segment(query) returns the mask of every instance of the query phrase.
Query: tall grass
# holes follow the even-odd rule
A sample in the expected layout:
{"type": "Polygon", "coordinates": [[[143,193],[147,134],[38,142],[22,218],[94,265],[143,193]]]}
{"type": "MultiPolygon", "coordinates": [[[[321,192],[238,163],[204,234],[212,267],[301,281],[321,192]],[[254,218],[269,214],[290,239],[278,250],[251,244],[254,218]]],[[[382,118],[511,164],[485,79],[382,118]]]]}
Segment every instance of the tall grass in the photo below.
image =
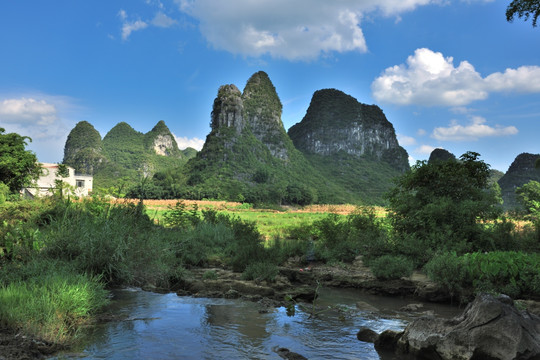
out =
{"type": "Polygon", "coordinates": [[[108,302],[107,297],[107,292],[104,288],[104,284],[99,278],[74,272],[67,263],[39,261],[20,271],[20,276],[14,275],[11,268],[12,281],[4,283],[0,288],[0,322],[9,327],[21,330],[25,333],[56,343],[66,343],[71,342],[81,325],[89,321],[92,315],[108,302]]]}

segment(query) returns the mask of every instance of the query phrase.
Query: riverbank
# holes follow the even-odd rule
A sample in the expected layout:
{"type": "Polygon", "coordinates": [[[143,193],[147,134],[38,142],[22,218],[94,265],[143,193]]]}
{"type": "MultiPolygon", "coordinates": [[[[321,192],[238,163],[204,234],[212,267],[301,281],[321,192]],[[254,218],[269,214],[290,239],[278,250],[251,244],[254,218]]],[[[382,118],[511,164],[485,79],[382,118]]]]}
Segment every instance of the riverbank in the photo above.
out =
{"type": "MultiPolygon", "coordinates": [[[[298,258],[290,258],[284,266],[279,267],[279,273],[274,282],[263,280],[247,281],[242,279],[242,275],[223,268],[203,268],[191,269],[186,277],[179,283],[174,285],[172,290],[176,291],[179,296],[246,298],[251,299],[269,298],[278,302],[283,302],[287,294],[296,300],[311,302],[314,298],[317,285],[334,288],[352,288],[359,289],[374,295],[404,297],[416,300],[431,302],[450,302],[450,295],[441,289],[420,272],[416,271],[411,276],[393,280],[378,280],[372,273],[370,269],[363,264],[361,257],[357,257],[353,263],[334,266],[322,263],[311,263],[307,265],[298,258]]],[[[152,290],[152,286],[147,289],[152,290]]]]}
{"type": "MultiPolygon", "coordinates": [[[[143,286],[143,290],[167,293],[173,291],[179,296],[206,298],[240,299],[259,303],[259,313],[269,312],[274,308],[288,305],[287,296],[296,303],[311,303],[315,299],[318,285],[324,288],[348,288],[360,290],[369,294],[409,299],[411,304],[406,310],[422,314],[424,309],[416,302],[430,302],[449,303],[451,297],[419,271],[409,277],[388,281],[377,280],[363,263],[361,257],[357,257],[352,264],[333,266],[322,263],[312,263],[307,265],[298,258],[291,258],[281,267],[274,282],[263,280],[243,280],[241,274],[222,267],[193,268],[188,271],[182,281],[175,284],[170,288],[162,288],[149,283],[143,286]]],[[[60,345],[32,338],[6,328],[0,328],[0,359],[42,359],[64,349],[60,345]]],[[[521,302],[531,313],[540,314],[540,303],[533,301],[521,302]]],[[[378,311],[368,304],[360,302],[356,305],[360,310],[378,311]]],[[[117,319],[109,314],[100,314],[104,321],[117,319]]]]}

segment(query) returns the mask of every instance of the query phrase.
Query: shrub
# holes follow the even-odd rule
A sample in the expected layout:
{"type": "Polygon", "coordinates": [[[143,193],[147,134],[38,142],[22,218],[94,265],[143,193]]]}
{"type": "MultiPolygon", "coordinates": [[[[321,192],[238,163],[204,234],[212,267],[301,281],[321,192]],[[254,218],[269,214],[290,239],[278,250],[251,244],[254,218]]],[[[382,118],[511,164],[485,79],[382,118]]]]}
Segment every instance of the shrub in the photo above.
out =
{"type": "Polygon", "coordinates": [[[434,256],[424,267],[424,269],[430,279],[435,282],[447,291],[448,291],[451,297],[457,296],[461,296],[464,292],[466,284],[466,275],[462,259],[457,256],[455,252],[445,253],[434,256]]]}
{"type": "Polygon", "coordinates": [[[265,262],[256,262],[258,263],[253,263],[247,266],[242,275],[243,280],[249,280],[264,281],[274,282],[277,275],[278,275],[279,271],[276,265],[271,263],[265,262]]]}
{"type": "Polygon", "coordinates": [[[218,279],[218,275],[217,275],[216,271],[212,270],[208,270],[204,272],[202,277],[204,281],[205,280],[216,280],[218,279]]]}
{"type": "Polygon", "coordinates": [[[369,265],[372,272],[377,279],[382,280],[386,280],[399,279],[403,277],[408,277],[412,274],[414,267],[413,262],[409,259],[403,256],[388,255],[384,255],[371,261],[369,265]]]}

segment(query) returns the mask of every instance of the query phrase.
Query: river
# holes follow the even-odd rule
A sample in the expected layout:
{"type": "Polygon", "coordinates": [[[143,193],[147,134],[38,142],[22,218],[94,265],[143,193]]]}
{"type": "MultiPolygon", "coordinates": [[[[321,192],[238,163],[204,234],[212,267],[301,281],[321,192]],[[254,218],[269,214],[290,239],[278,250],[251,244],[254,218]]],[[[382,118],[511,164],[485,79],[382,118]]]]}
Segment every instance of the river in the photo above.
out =
{"type": "MultiPolygon", "coordinates": [[[[388,329],[401,330],[416,316],[398,309],[412,302],[404,299],[369,296],[355,290],[324,289],[316,303],[320,309],[339,305],[340,311],[334,309],[312,316],[298,308],[294,316],[287,316],[285,308],[271,308],[265,313],[260,313],[261,306],[256,303],[239,300],[181,297],[173,293],[160,294],[134,289],[122,289],[113,291],[114,300],[109,310],[124,319],[90,327],[84,338],[83,347],[79,352],[58,354],[53,359],[85,358],[92,359],[281,359],[272,349],[278,346],[285,347],[310,359],[381,359],[371,344],[361,342],[356,339],[356,332],[362,327],[368,327],[378,332],[388,329]],[[378,311],[362,311],[355,305],[358,301],[377,307],[378,311]]],[[[437,315],[449,317],[461,311],[449,306],[426,304],[422,311],[434,311],[437,315]]]]}

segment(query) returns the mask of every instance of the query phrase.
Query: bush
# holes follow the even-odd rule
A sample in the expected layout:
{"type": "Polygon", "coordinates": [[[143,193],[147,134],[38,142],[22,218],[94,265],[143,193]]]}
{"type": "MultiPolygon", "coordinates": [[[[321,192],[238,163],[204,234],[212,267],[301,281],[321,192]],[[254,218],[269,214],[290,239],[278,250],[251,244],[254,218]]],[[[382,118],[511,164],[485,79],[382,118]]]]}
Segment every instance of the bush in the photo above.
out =
{"type": "Polygon", "coordinates": [[[403,256],[388,255],[384,255],[371,261],[369,264],[372,272],[375,277],[380,280],[388,280],[399,279],[403,277],[408,277],[412,274],[414,267],[413,262],[409,259],[403,256]]]}
{"type": "Polygon", "coordinates": [[[463,296],[466,284],[465,280],[466,276],[465,270],[463,264],[463,260],[457,256],[455,252],[440,254],[432,258],[424,267],[425,272],[430,279],[435,282],[447,291],[448,291],[451,297],[458,296],[463,296]]]}
{"type": "Polygon", "coordinates": [[[449,291],[451,295],[459,295],[461,299],[467,300],[472,294],[485,291],[503,293],[513,297],[540,296],[540,269],[538,265],[540,261],[540,254],[528,254],[521,252],[507,251],[509,252],[496,251],[488,253],[479,252],[458,256],[454,253],[447,253],[435,257],[426,265],[425,270],[430,278],[449,291]]]}
{"type": "Polygon", "coordinates": [[[265,262],[257,262],[247,266],[242,275],[243,280],[249,280],[264,281],[274,282],[277,275],[278,275],[279,271],[276,265],[271,263],[265,262]]]}
{"type": "Polygon", "coordinates": [[[49,257],[73,262],[75,266],[80,272],[103,276],[104,281],[116,284],[136,285],[140,286],[149,282],[158,285],[166,285],[167,279],[175,274],[177,263],[174,256],[173,247],[177,235],[172,231],[154,225],[139,205],[130,204],[109,206],[97,214],[87,211],[85,203],[79,204],[72,203],[64,207],[63,213],[56,218],[52,218],[50,225],[41,231],[43,240],[45,244],[45,254],[49,257]]]}

